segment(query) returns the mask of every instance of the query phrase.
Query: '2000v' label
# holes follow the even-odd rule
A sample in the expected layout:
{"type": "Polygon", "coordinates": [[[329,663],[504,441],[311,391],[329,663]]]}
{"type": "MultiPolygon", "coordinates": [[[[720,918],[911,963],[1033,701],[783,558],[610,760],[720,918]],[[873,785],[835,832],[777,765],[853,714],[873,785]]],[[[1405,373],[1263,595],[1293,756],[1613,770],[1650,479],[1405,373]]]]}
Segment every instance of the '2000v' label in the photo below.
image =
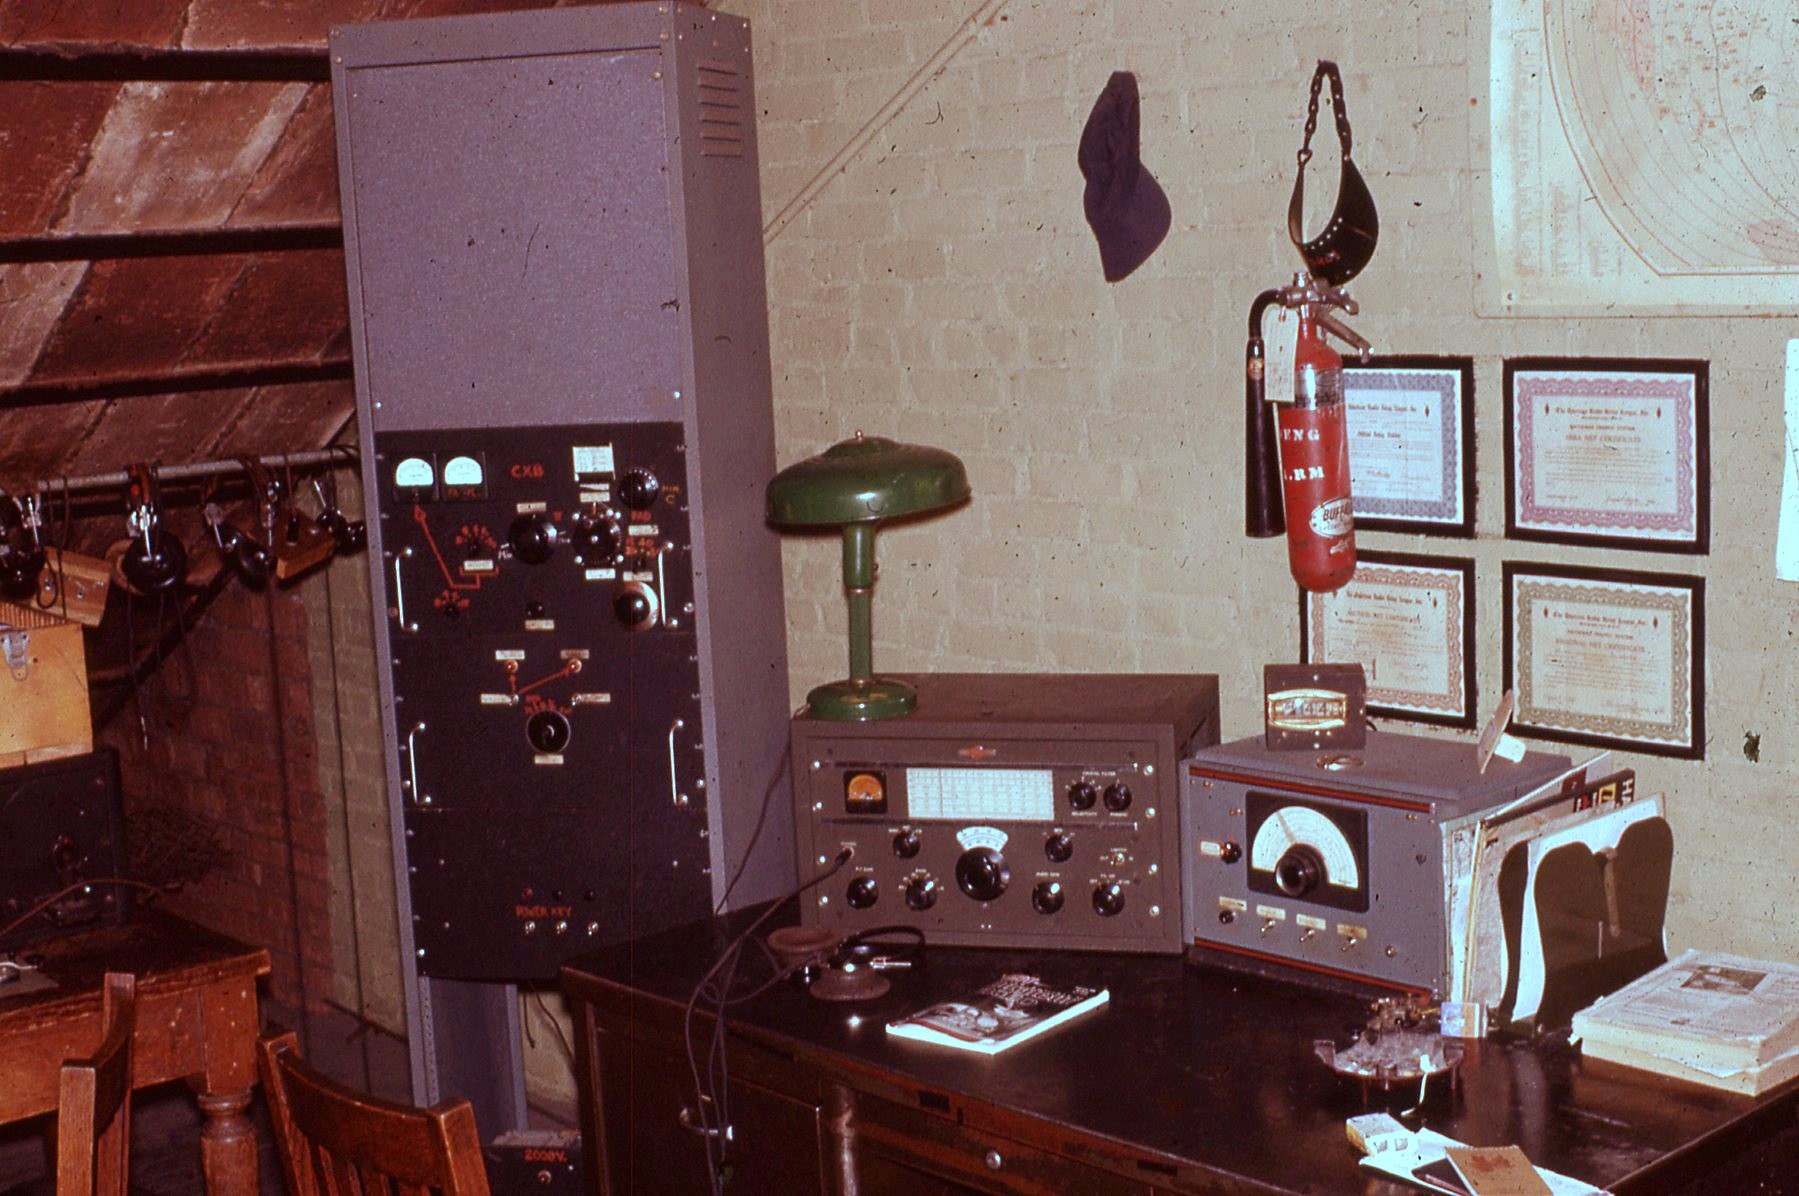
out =
{"type": "Polygon", "coordinates": [[[1330,500],[1315,507],[1308,518],[1312,532],[1322,537],[1335,537],[1349,534],[1353,528],[1352,501],[1346,496],[1330,500]]]}

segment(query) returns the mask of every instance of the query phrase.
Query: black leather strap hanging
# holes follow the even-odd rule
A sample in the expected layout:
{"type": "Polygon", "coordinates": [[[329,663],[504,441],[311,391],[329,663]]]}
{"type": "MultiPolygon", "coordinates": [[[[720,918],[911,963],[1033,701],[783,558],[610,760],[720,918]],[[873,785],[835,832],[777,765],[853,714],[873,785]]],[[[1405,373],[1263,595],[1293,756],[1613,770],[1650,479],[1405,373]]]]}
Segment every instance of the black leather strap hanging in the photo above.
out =
{"type": "Polygon", "coordinates": [[[1378,240],[1379,222],[1373,199],[1352,158],[1352,131],[1347,116],[1340,73],[1335,62],[1320,59],[1311,82],[1304,139],[1297,156],[1298,168],[1288,210],[1289,234],[1312,276],[1330,286],[1340,286],[1356,276],[1371,260],[1378,240]],[[1304,239],[1304,171],[1312,156],[1310,142],[1316,130],[1321,87],[1327,77],[1331,85],[1331,100],[1341,152],[1341,170],[1335,207],[1324,229],[1311,241],[1304,239]]]}

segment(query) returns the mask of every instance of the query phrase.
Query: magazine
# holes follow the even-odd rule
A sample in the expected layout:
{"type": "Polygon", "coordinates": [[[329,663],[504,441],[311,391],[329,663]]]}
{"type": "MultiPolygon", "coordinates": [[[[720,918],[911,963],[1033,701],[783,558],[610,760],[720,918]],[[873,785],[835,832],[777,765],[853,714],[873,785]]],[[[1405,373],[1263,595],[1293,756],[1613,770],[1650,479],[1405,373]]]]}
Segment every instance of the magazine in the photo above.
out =
{"type": "Polygon", "coordinates": [[[1086,987],[1054,987],[1028,974],[1005,974],[964,999],[937,1003],[887,1025],[889,1035],[990,1055],[1005,1050],[1108,1002],[1109,990],[1086,987]]]}

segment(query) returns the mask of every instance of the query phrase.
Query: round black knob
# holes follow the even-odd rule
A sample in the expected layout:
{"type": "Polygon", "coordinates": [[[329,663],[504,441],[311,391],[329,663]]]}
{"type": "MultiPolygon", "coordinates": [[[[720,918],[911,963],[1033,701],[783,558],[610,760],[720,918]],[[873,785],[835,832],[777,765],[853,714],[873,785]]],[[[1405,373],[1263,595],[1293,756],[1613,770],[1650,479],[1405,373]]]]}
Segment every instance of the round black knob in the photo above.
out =
{"type": "Polygon", "coordinates": [[[1227,841],[1222,846],[1219,856],[1220,860],[1227,865],[1234,864],[1242,858],[1242,848],[1233,841],[1227,841]]]}
{"type": "Polygon", "coordinates": [[[1123,812],[1131,806],[1132,794],[1130,787],[1120,780],[1111,784],[1106,787],[1103,798],[1106,809],[1113,812],[1123,812]]]}
{"type": "Polygon", "coordinates": [[[559,536],[558,531],[546,516],[541,514],[525,514],[517,517],[509,527],[507,538],[515,559],[531,565],[540,564],[550,559],[559,536]]]}
{"type": "Polygon", "coordinates": [[[1061,885],[1056,881],[1045,880],[1039,882],[1032,891],[1031,902],[1033,908],[1038,913],[1047,915],[1056,913],[1063,907],[1065,895],[1061,885]]]}
{"type": "Polygon", "coordinates": [[[971,898],[980,901],[992,901],[1003,893],[1009,880],[1009,869],[1002,854],[990,847],[977,847],[964,852],[958,859],[955,870],[958,887],[971,898]]]}
{"type": "Polygon", "coordinates": [[[1070,785],[1067,794],[1070,806],[1074,810],[1087,810],[1093,808],[1098,798],[1098,792],[1095,786],[1086,780],[1081,780],[1070,785]]]}
{"type": "Polygon", "coordinates": [[[640,630],[654,626],[659,616],[659,604],[653,592],[641,584],[633,582],[623,587],[614,599],[614,610],[618,620],[628,628],[640,630]]]}
{"type": "Polygon", "coordinates": [[[548,754],[560,753],[568,744],[571,736],[570,724],[564,715],[555,710],[542,710],[532,715],[526,725],[527,736],[531,744],[539,753],[548,754]]]}
{"type": "Polygon", "coordinates": [[[938,891],[935,880],[927,875],[920,875],[909,881],[905,890],[905,902],[909,909],[922,912],[930,909],[936,903],[938,891]]]}
{"type": "Polygon", "coordinates": [[[1280,891],[1292,897],[1301,897],[1312,891],[1325,878],[1322,860],[1313,848],[1297,845],[1289,849],[1277,862],[1274,871],[1275,882],[1280,891]]]}
{"type": "Polygon", "coordinates": [[[917,856],[921,847],[921,836],[919,830],[906,828],[896,833],[892,841],[892,849],[895,856],[902,859],[910,859],[917,856]]]}
{"type": "Polygon", "coordinates": [[[1221,924],[1228,925],[1234,922],[1236,916],[1234,911],[1230,909],[1221,909],[1217,915],[1218,920],[1221,924]]]}
{"type": "Polygon", "coordinates": [[[1067,862],[1073,855],[1073,837],[1067,833],[1059,830],[1051,833],[1045,842],[1045,855],[1051,861],[1057,863],[1067,862]]]}
{"type": "Polygon", "coordinates": [[[851,907],[858,909],[866,909],[875,905],[879,896],[878,882],[871,876],[859,876],[850,882],[846,895],[846,900],[851,907]]]}
{"type": "Polygon", "coordinates": [[[576,559],[581,564],[588,567],[602,567],[617,564],[622,556],[625,543],[625,534],[618,521],[609,514],[578,515],[572,522],[570,537],[576,559]]]}
{"type": "Polygon", "coordinates": [[[619,480],[618,487],[619,497],[633,510],[643,511],[651,508],[661,492],[660,482],[649,470],[635,469],[628,472],[619,480]]]}
{"type": "Polygon", "coordinates": [[[1123,911],[1125,904],[1125,896],[1121,885],[1117,883],[1101,883],[1095,887],[1092,899],[1093,907],[1098,914],[1105,917],[1115,916],[1123,911]]]}

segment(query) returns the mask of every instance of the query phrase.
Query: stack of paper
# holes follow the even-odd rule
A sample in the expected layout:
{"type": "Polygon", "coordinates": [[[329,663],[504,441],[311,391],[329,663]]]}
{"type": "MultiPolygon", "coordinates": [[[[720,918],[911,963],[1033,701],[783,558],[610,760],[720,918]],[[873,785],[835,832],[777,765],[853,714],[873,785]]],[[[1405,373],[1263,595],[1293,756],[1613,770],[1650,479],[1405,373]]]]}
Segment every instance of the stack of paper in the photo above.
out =
{"type": "Polygon", "coordinates": [[[1574,1016],[1572,1030],[1585,1055],[1752,1096],[1799,1074],[1799,967],[1692,949],[1574,1016]]]}

